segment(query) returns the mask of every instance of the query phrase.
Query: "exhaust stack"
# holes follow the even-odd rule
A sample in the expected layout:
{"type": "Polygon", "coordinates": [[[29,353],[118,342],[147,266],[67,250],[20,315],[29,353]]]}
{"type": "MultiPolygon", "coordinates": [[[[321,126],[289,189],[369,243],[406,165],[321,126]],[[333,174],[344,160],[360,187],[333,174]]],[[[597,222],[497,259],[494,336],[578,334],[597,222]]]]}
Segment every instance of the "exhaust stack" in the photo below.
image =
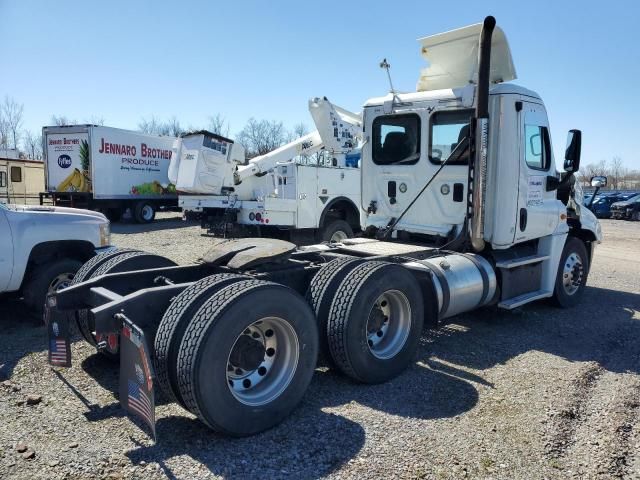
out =
{"type": "Polygon", "coordinates": [[[473,214],[471,224],[471,245],[475,251],[481,251],[485,248],[484,235],[485,205],[489,124],[489,86],[492,36],[497,20],[492,16],[487,16],[484,21],[480,37],[478,68],[477,102],[475,116],[473,120],[474,154],[472,204],[473,214]]]}

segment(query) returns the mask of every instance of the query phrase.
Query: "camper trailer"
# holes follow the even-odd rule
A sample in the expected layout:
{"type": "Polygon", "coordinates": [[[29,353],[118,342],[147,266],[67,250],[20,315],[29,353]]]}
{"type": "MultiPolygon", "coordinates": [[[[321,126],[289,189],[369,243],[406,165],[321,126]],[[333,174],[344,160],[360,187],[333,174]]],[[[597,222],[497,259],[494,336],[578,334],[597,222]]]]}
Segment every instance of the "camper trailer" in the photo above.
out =
{"type": "Polygon", "coordinates": [[[6,158],[0,158],[0,202],[7,204],[32,204],[34,205],[39,203],[39,192],[41,192],[44,185],[44,164],[40,161],[6,158]]]}

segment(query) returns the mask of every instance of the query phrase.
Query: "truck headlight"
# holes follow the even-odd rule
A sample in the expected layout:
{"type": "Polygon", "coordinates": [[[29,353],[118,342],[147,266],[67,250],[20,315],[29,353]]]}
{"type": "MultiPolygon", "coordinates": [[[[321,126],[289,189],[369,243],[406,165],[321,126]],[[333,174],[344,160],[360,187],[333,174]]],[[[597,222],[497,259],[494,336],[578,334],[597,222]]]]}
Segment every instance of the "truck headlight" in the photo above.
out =
{"type": "Polygon", "coordinates": [[[110,244],[110,223],[108,222],[106,223],[100,224],[99,228],[100,230],[100,246],[102,247],[109,246],[110,244]]]}

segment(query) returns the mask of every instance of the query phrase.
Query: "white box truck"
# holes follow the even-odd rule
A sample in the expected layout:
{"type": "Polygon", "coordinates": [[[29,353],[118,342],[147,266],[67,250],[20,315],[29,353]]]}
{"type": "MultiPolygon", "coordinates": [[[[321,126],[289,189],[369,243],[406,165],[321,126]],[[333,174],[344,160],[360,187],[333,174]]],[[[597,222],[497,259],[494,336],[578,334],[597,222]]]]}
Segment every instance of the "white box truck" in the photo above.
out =
{"type": "Polygon", "coordinates": [[[177,196],[174,185],[168,180],[168,169],[173,153],[172,149],[177,138],[166,136],[158,136],[120,129],[93,125],[43,126],[43,147],[45,166],[46,187],[40,198],[42,204],[47,198],[55,205],[83,208],[102,211],[113,221],[117,221],[127,209],[131,210],[132,217],[139,223],[150,223],[155,217],[156,211],[160,208],[177,207],[177,196]]]}

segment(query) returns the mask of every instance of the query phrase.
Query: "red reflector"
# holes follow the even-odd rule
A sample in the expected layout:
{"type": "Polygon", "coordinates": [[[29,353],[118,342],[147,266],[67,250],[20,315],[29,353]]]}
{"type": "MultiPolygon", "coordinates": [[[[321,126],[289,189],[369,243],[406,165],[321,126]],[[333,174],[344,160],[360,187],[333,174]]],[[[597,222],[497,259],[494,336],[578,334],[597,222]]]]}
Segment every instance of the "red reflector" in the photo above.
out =
{"type": "Polygon", "coordinates": [[[265,223],[269,223],[269,219],[267,219],[269,218],[265,219],[265,223]]]}

